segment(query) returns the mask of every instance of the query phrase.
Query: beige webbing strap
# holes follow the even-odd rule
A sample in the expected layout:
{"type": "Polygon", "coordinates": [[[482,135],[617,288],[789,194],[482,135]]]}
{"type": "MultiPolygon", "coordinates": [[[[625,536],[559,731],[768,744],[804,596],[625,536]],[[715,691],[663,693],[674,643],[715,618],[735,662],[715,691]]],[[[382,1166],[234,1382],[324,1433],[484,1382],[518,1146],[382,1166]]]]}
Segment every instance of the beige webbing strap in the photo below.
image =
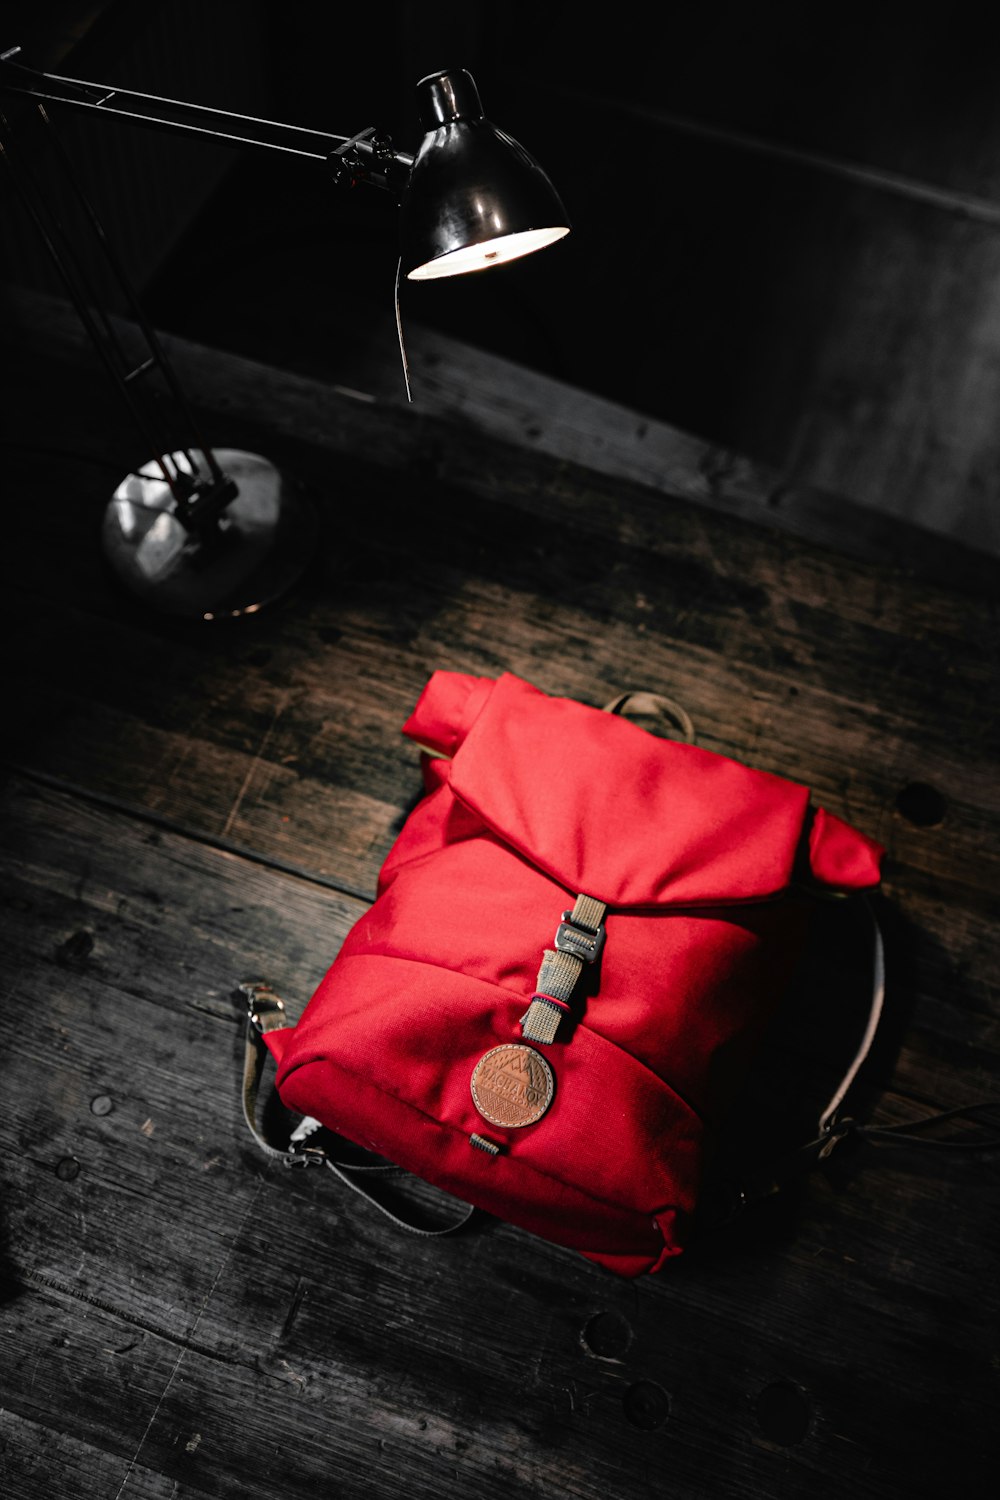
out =
{"type": "Polygon", "coordinates": [[[545,950],[536,983],[536,992],[527,1011],[520,1022],[525,1040],[546,1046],[554,1040],[563,1015],[569,1011],[569,1003],[585,963],[594,963],[601,953],[605,935],[603,924],[606,906],[594,898],[582,894],[577,897],[572,911],[564,912],[555,937],[555,948],[545,950]]]}
{"type": "Polygon", "coordinates": [[[872,991],[868,1017],[864,1035],[857,1052],[834,1094],[820,1116],[819,1129],[821,1137],[831,1132],[836,1122],[838,1112],[860,1069],[870,1053],[883,1012],[885,995],[885,964],[884,945],[881,928],[871,904],[866,900],[864,904],[870,920],[872,931],[872,991]]]}

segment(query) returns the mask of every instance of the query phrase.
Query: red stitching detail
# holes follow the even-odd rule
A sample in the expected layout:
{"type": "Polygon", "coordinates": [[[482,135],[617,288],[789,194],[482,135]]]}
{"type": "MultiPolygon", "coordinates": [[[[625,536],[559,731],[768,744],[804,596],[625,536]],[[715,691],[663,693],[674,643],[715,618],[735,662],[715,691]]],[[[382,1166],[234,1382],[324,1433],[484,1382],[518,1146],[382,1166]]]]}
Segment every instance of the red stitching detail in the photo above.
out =
{"type": "Polygon", "coordinates": [[[542,1000],[557,1006],[568,1014],[572,1008],[566,1001],[537,991],[532,997],[533,1002],[535,999],[542,1000]]]}

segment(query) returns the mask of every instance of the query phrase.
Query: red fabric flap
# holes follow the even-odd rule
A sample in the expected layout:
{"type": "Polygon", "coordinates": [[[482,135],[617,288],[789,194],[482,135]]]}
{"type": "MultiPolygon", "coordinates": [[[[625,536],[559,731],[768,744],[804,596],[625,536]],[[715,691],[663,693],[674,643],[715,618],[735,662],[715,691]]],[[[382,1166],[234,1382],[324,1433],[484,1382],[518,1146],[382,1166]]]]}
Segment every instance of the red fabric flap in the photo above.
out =
{"type": "MultiPolygon", "coordinates": [[[[437,672],[403,730],[417,742],[452,754],[450,790],[504,841],[571,892],[585,892],[616,908],[762,900],[782,892],[791,882],[810,815],[808,789],[708,751],[654,737],[636,725],[568,699],[553,698],[508,673],[494,682],[455,673],[437,672]]],[[[814,873],[847,889],[878,881],[878,847],[837,820],[825,819],[814,842],[814,873]],[[836,859],[824,858],[832,840],[836,845],[836,859]]]]}
{"type": "Polygon", "coordinates": [[[432,754],[451,758],[492,692],[495,685],[494,680],[461,673],[439,670],[432,674],[402,732],[432,754]]]}

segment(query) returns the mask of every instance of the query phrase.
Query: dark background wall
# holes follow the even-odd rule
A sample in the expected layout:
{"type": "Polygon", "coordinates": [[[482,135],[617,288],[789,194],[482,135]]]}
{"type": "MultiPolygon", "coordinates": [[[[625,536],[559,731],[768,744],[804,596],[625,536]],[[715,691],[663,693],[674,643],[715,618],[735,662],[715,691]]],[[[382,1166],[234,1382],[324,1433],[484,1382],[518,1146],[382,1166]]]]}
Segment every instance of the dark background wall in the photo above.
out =
{"type": "MultiPolygon", "coordinates": [[[[617,5],[596,11],[573,4],[387,3],[364,11],[328,4],[266,0],[122,0],[115,3],[7,5],[4,31],[71,72],[348,133],[377,122],[405,149],[417,146],[412,87],[427,70],[458,64],[474,71],[489,116],[533,150],[560,188],[575,228],[563,245],[492,275],[405,289],[404,316],[415,329],[425,325],[766,461],[786,474],[1000,552],[1000,95],[994,74],[1000,23],[963,6],[617,5]]],[[[374,358],[396,359],[391,323],[396,211],[388,196],[367,189],[333,192],[317,169],[194,147],[102,122],[70,121],[65,130],[131,258],[153,315],[166,327],[339,382],[374,358]]],[[[37,256],[15,250],[15,275],[37,275],[37,256]]]]}

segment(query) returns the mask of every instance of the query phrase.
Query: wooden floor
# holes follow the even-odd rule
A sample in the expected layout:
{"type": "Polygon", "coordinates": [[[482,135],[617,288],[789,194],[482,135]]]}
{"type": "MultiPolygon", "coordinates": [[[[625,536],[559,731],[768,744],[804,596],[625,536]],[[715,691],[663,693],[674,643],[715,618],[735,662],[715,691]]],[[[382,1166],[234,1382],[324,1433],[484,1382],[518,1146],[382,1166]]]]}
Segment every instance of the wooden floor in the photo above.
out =
{"type": "MultiPolygon", "coordinates": [[[[103,572],[96,537],[110,487],[142,454],[68,318],[9,327],[2,379],[4,686],[3,988],[0,1477],[5,1498],[379,1497],[584,1500],[973,1498],[992,1493],[999,1460],[998,1154],[866,1147],[699,1246],[662,1277],[629,1283],[496,1221],[442,1242],[411,1240],[330,1183],[269,1164],[246,1136],[237,1105],[242,1026],[230,991],[246,973],[260,971],[302,1005],[372,896],[378,869],[420,787],[415,755],[398,729],[434,667],[521,675],[546,690],[600,705],[625,686],[651,686],[684,702],[703,745],[811,785],[818,801],[887,845],[888,1020],[853,1104],[882,1124],[1000,1094],[997,564],[963,557],[891,523],[849,551],[734,516],[693,471],[698,457],[678,434],[675,485],[641,485],[488,431],[475,415],[362,401],[230,356],[180,346],[180,367],[218,442],[266,452],[319,507],[322,537],[310,573],[283,603],[231,626],[189,626],[158,619],[120,597],[103,572]]],[[[855,1043],[865,1001],[864,956],[838,914],[822,917],[810,966],[769,1041],[734,1134],[804,1129],[855,1043]]]]}

